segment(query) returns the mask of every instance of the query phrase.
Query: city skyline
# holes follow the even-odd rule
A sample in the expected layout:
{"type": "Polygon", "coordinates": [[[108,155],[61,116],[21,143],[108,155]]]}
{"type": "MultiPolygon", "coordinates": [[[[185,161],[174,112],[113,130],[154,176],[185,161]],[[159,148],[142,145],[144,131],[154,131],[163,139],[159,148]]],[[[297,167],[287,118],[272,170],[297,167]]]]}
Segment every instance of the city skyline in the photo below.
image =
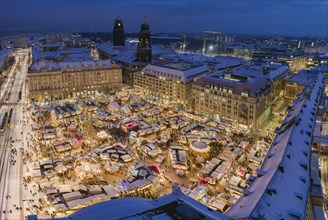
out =
{"type": "Polygon", "coordinates": [[[139,219],[206,219],[215,220],[256,219],[260,220],[279,219],[317,220],[328,219],[328,0],[103,0],[0,0],[0,219],[12,220],[139,219]]]}
{"type": "Polygon", "coordinates": [[[206,1],[201,3],[196,1],[98,1],[94,2],[88,1],[27,1],[14,1],[1,0],[1,6],[0,21],[2,33],[14,32],[49,31],[62,31],[73,32],[78,31],[111,32],[114,21],[117,16],[122,17],[126,32],[137,32],[146,14],[152,32],[184,32],[188,33],[208,30],[219,31],[226,33],[265,35],[317,36],[322,37],[328,37],[328,22],[327,1],[290,1],[286,2],[280,1],[206,1]]]}

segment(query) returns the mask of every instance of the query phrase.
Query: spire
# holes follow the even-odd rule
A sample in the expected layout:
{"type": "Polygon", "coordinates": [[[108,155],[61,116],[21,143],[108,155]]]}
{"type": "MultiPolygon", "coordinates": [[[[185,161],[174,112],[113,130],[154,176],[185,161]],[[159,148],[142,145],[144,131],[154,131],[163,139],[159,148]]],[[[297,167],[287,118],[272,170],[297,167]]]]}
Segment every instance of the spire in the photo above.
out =
{"type": "Polygon", "coordinates": [[[137,60],[140,62],[146,63],[150,63],[151,61],[152,52],[151,49],[151,43],[149,26],[147,22],[147,18],[145,14],[144,18],[144,22],[141,24],[141,28],[139,34],[139,41],[137,49],[137,60]]]}
{"type": "Polygon", "coordinates": [[[148,30],[149,28],[149,26],[147,22],[147,17],[148,16],[144,15],[144,21],[141,25],[141,30],[148,30]]]}
{"type": "Polygon", "coordinates": [[[144,24],[147,24],[147,17],[148,16],[144,15],[144,24]]]}

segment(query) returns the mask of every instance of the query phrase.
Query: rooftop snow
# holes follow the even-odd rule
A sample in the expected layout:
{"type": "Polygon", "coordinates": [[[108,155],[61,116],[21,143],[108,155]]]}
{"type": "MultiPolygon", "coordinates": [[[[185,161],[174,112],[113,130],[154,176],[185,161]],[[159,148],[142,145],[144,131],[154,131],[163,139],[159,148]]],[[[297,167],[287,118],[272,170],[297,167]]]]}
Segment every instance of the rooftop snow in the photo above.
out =
{"type": "Polygon", "coordinates": [[[80,62],[57,62],[49,60],[46,60],[42,61],[35,61],[29,69],[29,72],[53,71],[60,71],[72,69],[78,69],[87,68],[93,69],[97,67],[111,67],[113,63],[109,60],[86,61],[80,62]]]}
{"type": "MultiPolygon", "coordinates": [[[[114,57],[114,59],[121,62],[132,63],[136,62],[136,58],[137,46],[136,44],[131,44],[127,42],[126,46],[113,46],[112,42],[107,42],[99,46],[99,49],[105,53],[107,55],[111,57],[114,57]]],[[[160,45],[153,44],[152,47],[152,55],[155,56],[172,53],[174,52],[171,48],[160,45]]]]}
{"type": "Polygon", "coordinates": [[[244,76],[229,74],[211,74],[213,75],[203,77],[197,80],[196,79],[195,85],[205,86],[209,86],[215,88],[222,91],[222,89],[232,89],[232,93],[240,95],[243,92],[247,92],[249,97],[256,97],[262,92],[267,91],[267,90],[270,86],[270,80],[267,76],[263,77],[256,77],[244,76]]]}
{"type": "Polygon", "coordinates": [[[11,52],[11,50],[9,49],[2,49],[4,50],[0,50],[0,61],[6,58],[11,52]]]}
{"type": "Polygon", "coordinates": [[[213,66],[217,69],[222,69],[236,66],[241,65],[244,61],[243,59],[225,56],[208,57],[198,53],[186,53],[182,54],[170,53],[172,54],[167,54],[161,55],[161,59],[178,62],[178,61],[197,62],[203,63],[206,64],[211,64],[211,66],[213,66]]]}
{"type": "Polygon", "coordinates": [[[90,54],[90,50],[89,49],[81,48],[74,48],[66,50],[64,48],[61,44],[59,44],[49,45],[49,43],[47,47],[54,47],[57,48],[56,51],[44,51],[43,48],[46,48],[45,45],[42,49],[41,47],[33,47],[32,52],[32,60],[35,61],[46,59],[51,59],[65,61],[71,62],[78,61],[84,61],[93,60],[93,59],[90,54]]]}
{"type": "MultiPolygon", "coordinates": [[[[141,72],[143,72],[147,74],[156,75],[159,77],[168,78],[186,83],[198,77],[207,73],[208,71],[208,67],[206,66],[192,64],[184,62],[174,62],[170,63],[167,63],[163,65],[154,65],[150,64],[145,67],[141,72]]],[[[139,73],[136,74],[140,74],[140,71],[139,73]]]]}
{"type": "Polygon", "coordinates": [[[257,97],[257,94],[267,90],[271,85],[272,81],[280,77],[285,76],[289,69],[288,67],[283,65],[269,64],[245,64],[245,65],[234,68],[227,71],[220,71],[216,74],[214,74],[200,78],[194,83],[197,85],[212,85],[215,87],[232,88],[234,94],[240,94],[245,91],[249,93],[248,96],[253,97],[257,97]]]}
{"type": "Polygon", "coordinates": [[[307,86],[313,83],[313,81],[317,79],[318,71],[310,70],[312,71],[307,70],[303,70],[299,72],[290,76],[290,77],[285,80],[289,82],[294,82],[298,84],[299,85],[307,86]]]}

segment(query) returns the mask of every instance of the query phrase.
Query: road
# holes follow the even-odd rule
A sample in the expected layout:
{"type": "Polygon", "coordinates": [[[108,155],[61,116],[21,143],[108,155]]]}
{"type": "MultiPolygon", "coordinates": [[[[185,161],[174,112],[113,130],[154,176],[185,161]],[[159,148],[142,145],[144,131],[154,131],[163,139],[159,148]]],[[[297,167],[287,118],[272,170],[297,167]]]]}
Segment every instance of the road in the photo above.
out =
{"type": "Polygon", "coordinates": [[[10,112],[11,108],[13,109],[11,123],[8,127],[6,124],[4,131],[0,137],[0,162],[0,206],[1,214],[0,219],[24,219],[23,209],[22,211],[16,210],[16,207],[23,207],[22,178],[22,155],[20,148],[24,146],[24,142],[22,142],[23,133],[22,133],[25,128],[23,121],[23,112],[26,104],[25,81],[27,72],[28,50],[15,51],[14,55],[18,63],[13,65],[6,83],[4,83],[0,93],[0,100],[2,100],[0,108],[0,115],[1,123],[3,117],[6,112],[10,112]],[[22,89],[22,101],[19,100],[19,93],[22,89]]]}
{"type": "Polygon", "coordinates": [[[8,75],[6,80],[2,85],[1,83],[0,94],[0,106],[2,106],[6,100],[8,96],[14,81],[17,70],[21,69],[20,68],[20,65],[22,61],[22,56],[20,52],[18,52],[13,54],[14,57],[15,55],[15,61],[8,72],[8,75]]]}

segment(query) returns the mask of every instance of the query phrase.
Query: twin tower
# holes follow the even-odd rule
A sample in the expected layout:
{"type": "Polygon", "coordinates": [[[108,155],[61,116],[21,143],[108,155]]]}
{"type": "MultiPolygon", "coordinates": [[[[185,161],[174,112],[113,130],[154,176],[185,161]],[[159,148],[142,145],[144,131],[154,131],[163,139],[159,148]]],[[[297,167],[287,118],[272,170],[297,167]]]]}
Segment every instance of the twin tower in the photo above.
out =
{"type": "MultiPolygon", "coordinates": [[[[149,26],[145,17],[144,21],[141,26],[141,28],[139,32],[139,41],[137,49],[137,60],[138,62],[149,63],[151,62],[152,52],[151,47],[149,26]]],[[[125,36],[123,24],[122,20],[118,17],[117,18],[114,23],[113,34],[113,45],[116,46],[125,46],[125,36]]]]}

